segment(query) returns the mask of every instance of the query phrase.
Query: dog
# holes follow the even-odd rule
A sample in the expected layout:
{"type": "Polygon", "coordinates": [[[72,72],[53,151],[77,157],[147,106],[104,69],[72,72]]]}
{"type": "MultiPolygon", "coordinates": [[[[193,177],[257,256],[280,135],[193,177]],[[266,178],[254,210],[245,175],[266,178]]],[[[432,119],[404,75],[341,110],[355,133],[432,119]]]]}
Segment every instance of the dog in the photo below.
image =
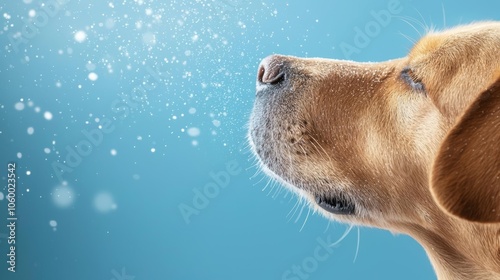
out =
{"type": "Polygon", "coordinates": [[[410,235],[424,247],[439,279],[500,279],[500,21],[467,24],[441,31],[430,31],[415,44],[406,57],[378,63],[360,63],[349,61],[272,55],[262,60],[258,68],[255,101],[249,124],[248,136],[251,148],[266,173],[306,200],[314,210],[331,219],[348,223],[376,227],[410,235]]]}

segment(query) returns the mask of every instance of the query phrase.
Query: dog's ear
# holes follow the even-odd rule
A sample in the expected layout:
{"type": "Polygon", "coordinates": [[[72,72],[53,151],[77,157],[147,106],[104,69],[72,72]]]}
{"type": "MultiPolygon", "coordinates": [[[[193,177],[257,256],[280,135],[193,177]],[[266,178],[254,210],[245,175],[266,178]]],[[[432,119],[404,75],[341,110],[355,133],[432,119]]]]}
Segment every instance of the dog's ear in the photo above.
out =
{"type": "Polygon", "coordinates": [[[471,221],[487,223],[500,222],[500,77],[490,88],[480,94],[445,138],[440,147],[432,168],[431,181],[431,191],[435,200],[443,209],[451,214],[471,221]]]}

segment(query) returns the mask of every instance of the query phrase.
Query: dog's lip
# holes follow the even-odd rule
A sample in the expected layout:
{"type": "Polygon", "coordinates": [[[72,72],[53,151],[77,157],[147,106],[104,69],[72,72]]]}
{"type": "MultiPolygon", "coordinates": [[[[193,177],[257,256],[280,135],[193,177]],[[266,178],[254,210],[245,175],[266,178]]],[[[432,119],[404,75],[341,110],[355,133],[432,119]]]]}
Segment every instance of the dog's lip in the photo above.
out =
{"type": "Polygon", "coordinates": [[[355,213],[355,205],[352,201],[347,198],[343,196],[334,196],[316,195],[315,198],[316,203],[323,209],[333,214],[340,215],[351,215],[355,213]]]}

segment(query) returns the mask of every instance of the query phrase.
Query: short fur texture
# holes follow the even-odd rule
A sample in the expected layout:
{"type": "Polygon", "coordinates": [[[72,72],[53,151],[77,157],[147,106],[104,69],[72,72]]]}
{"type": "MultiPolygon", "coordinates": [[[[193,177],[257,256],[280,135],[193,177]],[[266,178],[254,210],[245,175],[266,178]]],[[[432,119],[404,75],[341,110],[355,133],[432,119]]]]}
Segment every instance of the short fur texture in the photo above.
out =
{"type": "Polygon", "coordinates": [[[267,174],[279,180],[292,190],[309,200],[312,207],[329,218],[345,222],[377,227],[409,234],[422,244],[429,256],[439,279],[500,279],[500,22],[481,22],[427,34],[417,43],[406,57],[379,63],[359,63],[348,61],[321,59],[307,59],[276,55],[264,59],[259,68],[256,99],[250,123],[249,137],[252,148],[267,174]],[[355,205],[355,213],[348,215],[335,215],[320,208],[315,201],[317,196],[341,198],[355,205]]]}

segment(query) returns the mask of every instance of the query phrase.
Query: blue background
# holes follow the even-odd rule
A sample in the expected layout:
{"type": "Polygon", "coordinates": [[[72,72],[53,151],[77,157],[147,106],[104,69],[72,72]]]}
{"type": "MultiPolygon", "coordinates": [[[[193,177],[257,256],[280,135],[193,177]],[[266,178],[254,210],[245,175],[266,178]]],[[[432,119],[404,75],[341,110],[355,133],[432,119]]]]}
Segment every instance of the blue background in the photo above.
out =
{"type": "Polygon", "coordinates": [[[354,227],[346,237],[329,251],[325,261],[314,259],[314,253],[323,240],[336,241],[349,227],[311,214],[292,196],[267,180],[257,169],[245,143],[246,125],[253,102],[256,70],[260,60],[271,53],[368,61],[380,61],[404,56],[427,26],[443,27],[487,19],[498,19],[499,1],[400,1],[401,10],[369,38],[369,42],[349,56],[340,49],[342,43],[355,46],[355,27],[363,29],[374,20],[371,11],[387,10],[389,1],[350,1],[282,2],[229,0],[167,1],[128,0],[88,1],[68,0],[44,19],[43,1],[19,0],[0,3],[0,156],[2,185],[0,189],[0,279],[187,279],[436,279],[422,247],[409,237],[382,230],[354,227]],[[7,162],[16,162],[17,182],[16,273],[7,272],[7,162]],[[102,138],[89,148],[82,130],[102,132],[102,138]],[[212,186],[210,196],[196,209],[193,201],[206,185],[212,186]],[[67,159],[68,154],[79,147],[85,155],[71,167],[67,159]],[[227,186],[214,188],[213,172],[226,179],[227,186]],[[34,33],[19,33],[34,20],[40,21],[34,33]],[[282,278],[295,265],[306,273],[282,278]],[[98,128],[107,118],[113,131],[106,133],[98,128]],[[180,208],[191,206],[195,214],[182,216],[180,208]],[[58,175],[53,166],[67,166],[66,172],[58,175]],[[221,172],[227,173],[227,165],[237,171],[225,178],[221,172]],[[21,43],[19,35],[31,37],[21,43]]]}

